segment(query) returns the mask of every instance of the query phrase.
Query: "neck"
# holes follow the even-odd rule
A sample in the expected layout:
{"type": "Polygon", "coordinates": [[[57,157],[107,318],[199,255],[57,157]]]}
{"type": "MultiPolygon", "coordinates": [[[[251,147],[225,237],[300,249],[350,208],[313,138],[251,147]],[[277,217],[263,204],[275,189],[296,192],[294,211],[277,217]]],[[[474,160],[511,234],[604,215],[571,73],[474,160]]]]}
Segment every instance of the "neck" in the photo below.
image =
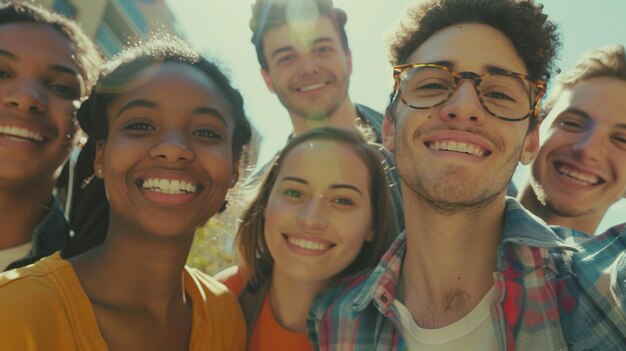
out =
{"type": "Polygon", "coordinates": [[[544,220],[547,224],[560,226],[577,230],[587,234],[593,236],[608,209],[601,211],[595,211],[591,213],[577,216],[563,216],[558,213],[548,204],[542,204],[538,199],[530,183],[526,182],[518,195],[518,201],[526,208],[535,215],[544,220]]]}
{"type": "Polygon", "coordinates": [[[124,308],[142,308],[164,318],[172,311],[172,307],[183,307],[185,298],[182,283],[184,267],[193,238],[193,232],[178,242],[165,240],[149,239],[149,235],[121,230],[110,224],[105,243],[70,260],[87,294],[93,303],[124,308]]]}
{"type": "Polygon", "coordinates": [[[447,325],[464,317],[478,304],[494,283],[493,274],[496,269],[496,252],[500,242],[505,206],[504,196],[500,196],[489,204],[478,209],[468,209],[463,212],[447,215],[433,209],[408,191],[403,191],[406,216],[407,252],[403,265],[401,277],[404,289],[405,303],[418,325],[427,328],[438,328],[447,325]]]}
{"type": "Polygon", "coordinates": [[[281,326],[293,332],[305,332],[308,313],[313,299],[326,285],[326,283],[316,282],[309,282],[292,279],[274,268],[272,276],[272,280],[269,293],[273,312],[275,318],[281,326]]]}
{"type": "Polygon", "coordinates": [[[2,223],[2,235],[0,235],[0,250],[17,246],[30,241],[34,230],[40,223],[48,212],[48,207],[52,198],[53,180],[46,182],[37,182],[18,189],[14,187],[0,187],[0,223],[2,223]]]}
{"type": "Polygon", "coordinates": [[[317,120],[308,119],[307,117],[294,114],[290,112],[290,117],[294,130],[294,135],[297,136],[311,129],[323,127],[334,127],[358,131],[357,124],[357,120],[358,116],[356,110],[349,97],[346,97],[336,110],[325,118],[317,120]]]}

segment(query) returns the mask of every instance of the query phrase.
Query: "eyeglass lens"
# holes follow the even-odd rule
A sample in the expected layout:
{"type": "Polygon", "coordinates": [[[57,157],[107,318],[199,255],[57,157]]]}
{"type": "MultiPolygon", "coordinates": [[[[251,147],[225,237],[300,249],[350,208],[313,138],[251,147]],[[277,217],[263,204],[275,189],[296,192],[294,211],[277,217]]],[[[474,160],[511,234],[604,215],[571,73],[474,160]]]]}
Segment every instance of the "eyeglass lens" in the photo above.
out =
{"type": "MultiPolygon", "coordinates": [[[[516,76],[501,74],[490,74],[483,78],[479,83],[477,88],[484,107],[491,113],[497,116],[508,118],[523,118],[530,112],[533,99],[532,86],[530,82],[516,76]]],[[[444,102],[455,91],[457,84],[454,75],[446,69],[434,67],[422,67],[418,66],[405,70],[400,77],[400,93],[405,102],[410,106],[417,108],[428,108],[444,102]]],[[[457,82],[461,84],[462,78],[457,82]]]]}

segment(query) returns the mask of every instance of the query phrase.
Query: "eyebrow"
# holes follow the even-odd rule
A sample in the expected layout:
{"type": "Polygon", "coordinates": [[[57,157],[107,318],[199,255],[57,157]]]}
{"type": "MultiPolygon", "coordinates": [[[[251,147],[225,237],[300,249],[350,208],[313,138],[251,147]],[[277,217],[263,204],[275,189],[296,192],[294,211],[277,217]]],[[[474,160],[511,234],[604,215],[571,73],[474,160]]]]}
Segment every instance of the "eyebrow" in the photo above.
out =
{"type": "MultiPolygon", "coordinates": [[[[590,120],[592,118],[589,114],[584,111],[574,107],[570,107],[561,112],[562,113],[572,113],[578,115],[583,118],[590,120]]],[[[614,125],[614,126],[621,129],[626,129],[626,123],[618,123],[614,125]]]]}
{"type": "MultiPolygon", "coordinates": [[[[483,65],[483,70],[487,72],[492,74],[497,73],[510,72],[514,72],[522,74],[524,74],[507,68],[505,68],[500,66],[489,64],[485,65],[483,65]]],[[[454,62],[446,60],[442,60],[442,61],[431,62],[434,64],[440,65],[448,68],[455,71],[458,71],[458,67],[454,62]]]]}
{"type": "MultiPolygon", "coordinates": [[[[289,46],[284,46],[278,48],[272,52],[271,58],[273,58],[281,53],[286,52],[294,51],[295,50],[293,46],[291,45],[287,45],[289,46]]],[[[322,37],[312,41],[313,46],[324,42],[329,42],[334,43],[334,41],[329,37],[322,37]]]]}
{"type": "Polygon", "coordinates": [[[4,56],[10,59],[14,60],[18,60],[18,57],[9,51],[5,50],[0,48],[0,56],[4,56]]]}
{"type": "MultiPolygon", "coordinates": [[[[361,195],[362,196],[363,196],[362,192],[359,189],[352,185],[348,184],[332,184],[329,189],[350,189],[355,191],[361,195]]],[[[308,181],[298,177],[294,177],[288,176],[283,178],[282,177],[281,181],[293,181],[301,184],[308,185],[308,181]]]]}
{"type": "Polygon", "coordinates": [[[561,112],[561,114],[566,113],[572,113],[577,115],[583,118],[587,119],[591,119],[591,116],[586,112],[580,109],[573,107],[569,107],[561,112]]]}
{"type": "MultiPolygon", "coordinates": [[[[120,109],[117,114],[118,118],[123,112],[135,108],[144,108],[155,109],[159,106],[157,103],[144,99],[137,99],[135,100],[131,100],[120,109]]],[[[209,115],[216,118],[221,121],[224,125],[228,125],[225,118],[221,112],[214,108],[208,107],[201,107],[194,109],[194,114],[209,115]]]]}
{"type": "Polygon", "coordinates": [[[284,52],[289,52],[294,50],[293,46],[289,45],[290,46],[286,46],[278,48],[272,52],[271,58],[273,58],[280,54],[284,52]]]}
{"type": "Polygon", "coordinates": [[[143,99],[135,99],[137,100],[132,100],[125,104],[118,112],[116,116],[118,117],[124,112],[131,109],[136,108],[141,108],[139,107],[154,109],[157,107],[157,104],[153,102],[143,99]]]}
{"type": "Polygon", "coordinates": [[[216,118],[222,122],[226,127],[228,124],[226,121],[226,119],[222,113],[216,109],[211,107],[199,107],[194,110],[195,115],[196,114],[200,114],[209,115],[216,118]]]}
{"type": "MultiPolygon", "coordinates": [[[[81,73],[70,67],[65,65],[57,64],[53,64],[48,67],[54,71],[55,71],[66,74],[69,74],[73,76],[80,77],[82,76],[81,73]]],[[[16,61],[20,61],[19,57],[7,50],[3,49],[0,48],[0,56],[3,56],[11,60],[16,61]]]]}

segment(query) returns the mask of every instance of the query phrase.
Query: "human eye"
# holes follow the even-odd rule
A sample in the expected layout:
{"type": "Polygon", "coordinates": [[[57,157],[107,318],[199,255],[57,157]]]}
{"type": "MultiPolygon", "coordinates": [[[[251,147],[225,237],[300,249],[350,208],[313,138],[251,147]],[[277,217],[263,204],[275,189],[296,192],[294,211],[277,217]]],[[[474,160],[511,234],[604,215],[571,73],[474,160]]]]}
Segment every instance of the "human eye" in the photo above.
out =
{"type": "Polygon", "coordinates": [[[437,82],[420,82],[418,86],[417,85],[416,90],[448,90],[450,89],[448,85],[446,84],[441,83],[437,82]]]}
{"type": "Polygon", "coordinates": [[[222,138],[221,134],[211,129],[205,128],[201,128],[203,129],[198,129],[193,132],[193,135],[204,138],[212,139],[216,139],[217,140],[222,139],[222,138]]]}
{"type": "Polygon", "coordinates": [[[66,98],[72,99],[76,99],[80,97],[80,95],[75,88],[64,84],[54,83],[53,83],[49,85],[50,90],[66,98]]]}
{"type": "Polygon", "coordinates": [[[502,74],[493,74],[484,79],[482,83],[479,85],[479,89],[483,98],[487,99],[494,103],[505,104],[513,103],[518,104],[524,103],[529,100],[530,97],[528,85],[524,80],[514,76],[502,74]]]}
{"type": "Polygon", "coordinates": [[[333,202],[334,204],[344,207],[350,207],[354,206],[355,203],[350,198],[341,196],[339,196],[335,198],[334,197],[333,202]]]}
{"type": "Polygon", "coordinates": [[[324,56],[330,55],[331,54],[335,52],[334,47],[333,47],[330,45],[318,45],[314,48],[314,52],[319,55],[324,56]]]}
{"type": "Polygon", "coordinates": [[[611,136],[611,139],[614,140],[614,141],[618,147],[624,150],[626,150],[626,135],[620,134],[616,135],[611,136]]]}
{"type": "Polygon", "coordinates": [[[294,199],[300,199],[304,197],[303,193],[295,189],[291,188],[287,188],[282,191],[282,194],[286,197],[294,199]]]}
{"type": "Polygon", "coordinates": [[[276,63],[279,65],[285,65],[295,60],[295,54],[291,53],[287,53],[282,55],[281,55],[276,58],[276,63]]]}
{"type": "Polygon", "coordinates": [[[558,125],[561,129],[572,132],[576,132],[581,131],[585,129],[585,124],[581,121],[577,119],[573,118],[562,118],[558,121],[558,125]]]}
{"type": "Polygon", "coordinates": [[[10,73],[5,70],[1,68],[0,69],[0,79],[6,79],[11,77],[10,73]]]}
{"type": "Polygon", "coordinates": [[[126,130],[139,133],[151,131],[155,130],[154,126],[151,124],[145,121],[132,121],[125,124],[124,125],[123,129],[126,130]]]}
{"type": "Polygon", "coordinates": [[[490,98],[493,99],[505,101],[515,101],[515,99],[505,93],[501,92],[492,92],[485,94],[485,96],[490,98]]]}

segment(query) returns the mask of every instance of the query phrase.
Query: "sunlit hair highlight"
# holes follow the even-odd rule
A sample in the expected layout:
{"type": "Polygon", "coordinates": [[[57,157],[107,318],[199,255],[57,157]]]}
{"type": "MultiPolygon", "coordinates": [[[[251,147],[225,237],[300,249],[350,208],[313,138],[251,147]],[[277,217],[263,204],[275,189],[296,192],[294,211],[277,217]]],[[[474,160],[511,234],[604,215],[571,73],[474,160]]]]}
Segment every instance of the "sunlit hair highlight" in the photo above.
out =
{"type": "Polygon", "coordinates": [[[582,81],[598,77],[604,77],[613,78],[626,81],[626,53],[623,45],[614,44],[601,47],[587,52],[582,56],[571,70],[562,73],[556,77],[557,82],[550,93],[546,98],[544,104],[544,108],[539,116],[544,119],[550,112],[564,90],[571,88],[582,81]]]}

